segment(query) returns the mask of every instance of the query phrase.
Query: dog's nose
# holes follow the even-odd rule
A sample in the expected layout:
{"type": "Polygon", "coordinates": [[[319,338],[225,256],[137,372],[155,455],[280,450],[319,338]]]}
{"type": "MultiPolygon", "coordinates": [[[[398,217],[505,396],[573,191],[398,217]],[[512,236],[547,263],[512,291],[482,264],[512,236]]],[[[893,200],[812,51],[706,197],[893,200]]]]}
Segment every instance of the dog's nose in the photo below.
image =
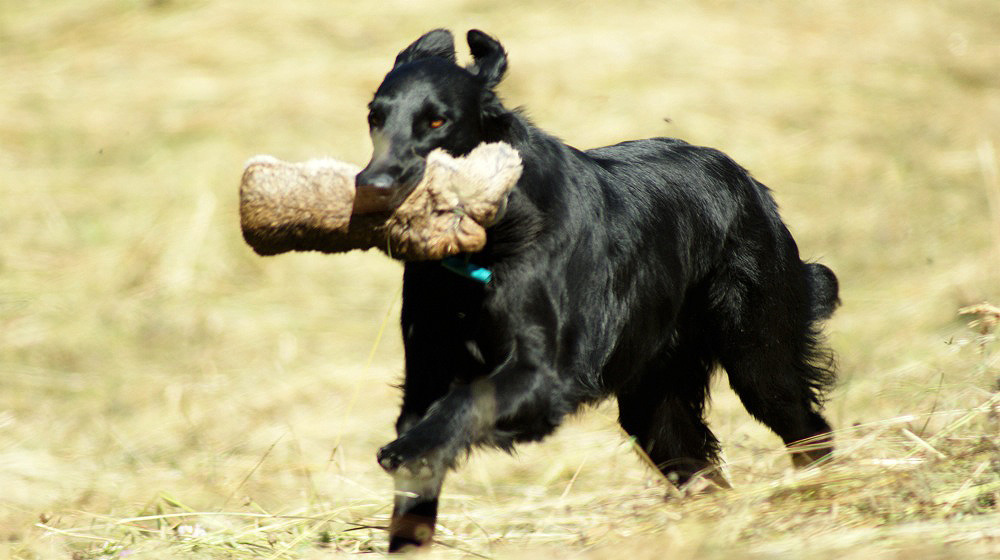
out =
{"type": "Polygon", "coordinates": [[[392,176],[386,173],[370,174],[363,172],[357,175],[356,180],[356,186],[364,186],[382,189],[387,189],[394,186],[395,181],[392,176]]]}

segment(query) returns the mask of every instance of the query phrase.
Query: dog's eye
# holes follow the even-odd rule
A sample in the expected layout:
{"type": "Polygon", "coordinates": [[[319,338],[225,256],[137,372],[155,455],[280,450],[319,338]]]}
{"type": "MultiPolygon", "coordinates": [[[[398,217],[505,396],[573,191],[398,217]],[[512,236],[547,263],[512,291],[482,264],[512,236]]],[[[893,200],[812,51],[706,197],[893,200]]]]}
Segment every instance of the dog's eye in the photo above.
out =
{"type": "Polygon", "coordinates": [[[439,128],[445,124],[445,120],[442,118],[436,118],[429,121],[428,125],[431,129],[435,129],[439,128]]]}
{"type": "Polygon", "coordinates": [[[376,128],[380,127],[383,123],[383,118],[379,115],[375,113],[370,113],[368,116],[368,122],[371,128],[376,128]]]}

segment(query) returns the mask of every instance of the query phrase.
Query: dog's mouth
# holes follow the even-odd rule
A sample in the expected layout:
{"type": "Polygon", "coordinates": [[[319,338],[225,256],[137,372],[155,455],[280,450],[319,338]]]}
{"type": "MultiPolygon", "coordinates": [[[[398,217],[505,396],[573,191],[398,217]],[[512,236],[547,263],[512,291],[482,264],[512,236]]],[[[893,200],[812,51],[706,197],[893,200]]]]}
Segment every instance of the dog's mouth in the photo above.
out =
{"type": "Polygon", "coordinates": [[[361,183],[356,184],[352,214],[365,214],[394,211],[412,193],[423,177],[423,168],[420,173],[415,173],[409,178],[399,184],[387,186],[378,186],[361,183]]]}
{"type": "Polygon", "coordinates": [[[378,187],[366,185],[358,185],[356,188],[352,211],[353,214],[365,214],[383,212],[388,212],[393,210],[399,205],[393,203],[397,188],[378,187]]]}
{"type": "Polygon", "coordinates": [[[412,193],[418,182],[409,185],[390,187],[381,187],[366,185],[356,185],[352,214],[366,214],[382,212],[392,212],[412,193]]]}

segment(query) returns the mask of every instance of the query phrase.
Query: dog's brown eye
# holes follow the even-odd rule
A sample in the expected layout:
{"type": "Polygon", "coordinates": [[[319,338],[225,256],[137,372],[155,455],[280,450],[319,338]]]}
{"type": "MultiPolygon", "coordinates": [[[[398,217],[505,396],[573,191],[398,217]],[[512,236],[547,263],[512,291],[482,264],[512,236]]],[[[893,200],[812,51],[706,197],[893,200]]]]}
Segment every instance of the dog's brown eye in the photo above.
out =
{"type": "Polygon", "coordinates": [[[445,121],[445,120],[441,118],[436,118],[438,119],[434,119],[430,120],[428,124],[431,129],[435,129],[439,128],[444,125],[445,121]]]}
{"type": "Polygon", "coordinates": [[[377,128],[381,126],[383,122],[382,116],[374,113],[370,113],[368,116],[368,122],[371,128],[377,128]]]}

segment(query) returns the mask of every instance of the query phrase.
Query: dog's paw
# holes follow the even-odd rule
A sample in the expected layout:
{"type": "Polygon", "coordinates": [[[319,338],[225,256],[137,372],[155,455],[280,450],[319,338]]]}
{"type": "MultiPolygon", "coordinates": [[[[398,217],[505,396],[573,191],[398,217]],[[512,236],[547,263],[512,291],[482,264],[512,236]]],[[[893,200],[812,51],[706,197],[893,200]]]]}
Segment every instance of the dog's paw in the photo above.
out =
{"type": "Polygon", "coordinates": [[[381,467],[392,474],[402,470],[411,477],[420,479],[431,478],[434,474],[433,461],[430,455],[426,450],[415,445],[413,441],[406,437],[402,437],[384,446],[378,451],[377,458],[381,467]]]}

